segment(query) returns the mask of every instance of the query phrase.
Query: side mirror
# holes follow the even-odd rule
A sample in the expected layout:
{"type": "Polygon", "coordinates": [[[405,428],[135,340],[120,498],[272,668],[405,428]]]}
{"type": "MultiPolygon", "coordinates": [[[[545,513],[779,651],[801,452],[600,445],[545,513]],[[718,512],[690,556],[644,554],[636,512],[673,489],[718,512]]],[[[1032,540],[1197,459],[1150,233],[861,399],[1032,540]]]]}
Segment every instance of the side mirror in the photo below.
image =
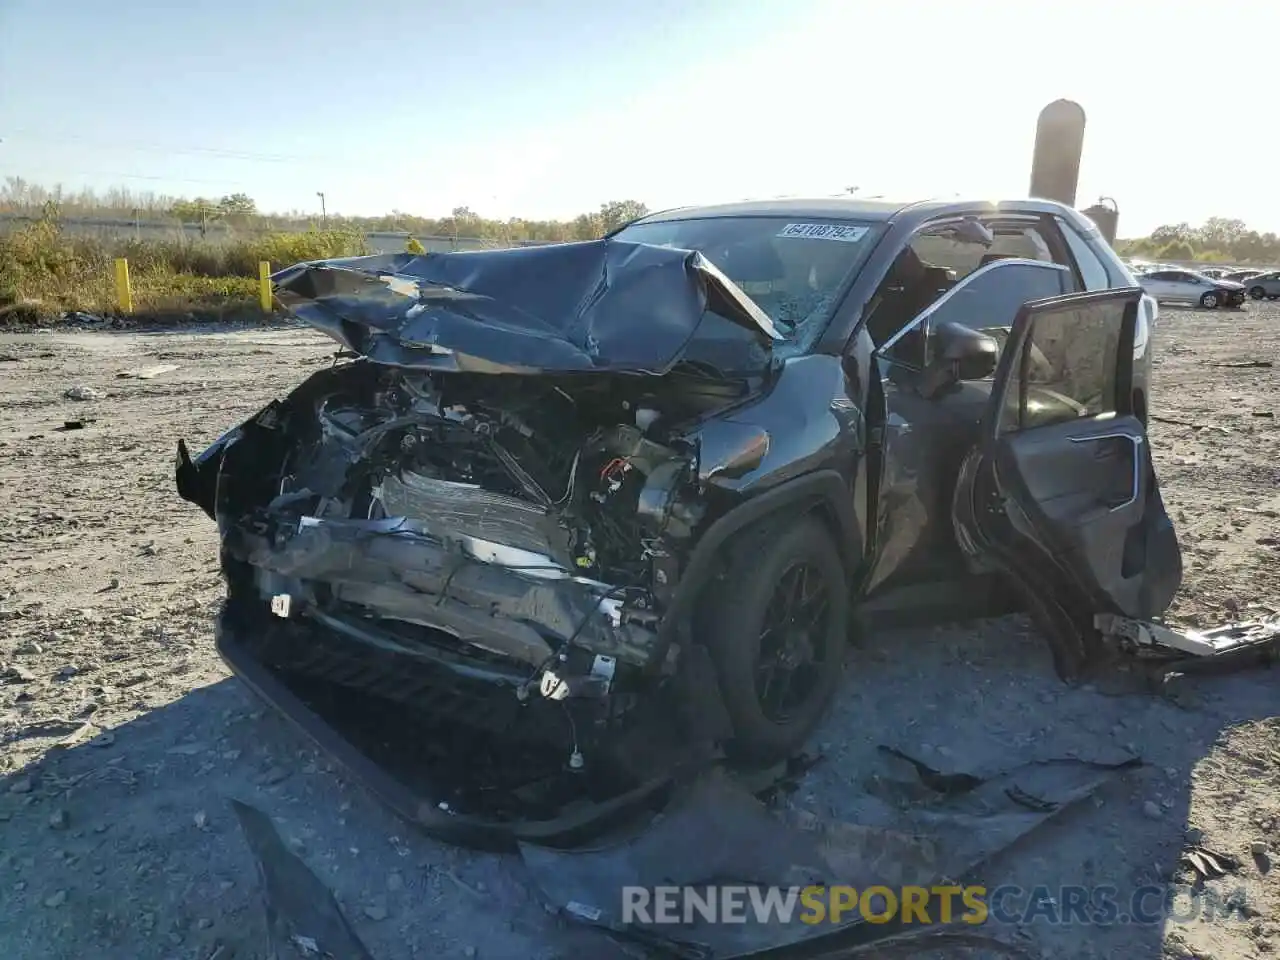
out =
{"type": "Polygon", "coordinates": [[[994,338],[957,322],[943,322],[931,332],[932,354],[924,380],[924,395],[930,397],[937,396],[947,388],[961,381],[983,379],[993,374],[998,362],[1000,345],[994,338]]]}

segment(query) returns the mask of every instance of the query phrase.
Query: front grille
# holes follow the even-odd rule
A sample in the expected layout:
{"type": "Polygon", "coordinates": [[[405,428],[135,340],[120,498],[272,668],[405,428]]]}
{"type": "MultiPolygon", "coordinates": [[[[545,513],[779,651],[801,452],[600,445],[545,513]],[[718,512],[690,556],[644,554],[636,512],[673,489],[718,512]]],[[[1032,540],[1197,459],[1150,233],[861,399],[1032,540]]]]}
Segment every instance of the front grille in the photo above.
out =
{"type": "Polygon", "coordinates": [[[253,646],[259,661],[281,674],[320,680],[414,708],[439,719],[495,734],[512,742],[541,742],[566,740],[567,726],[557,711],[544,711],[542,702],[522,704],[511,687],[459,675],[443,667],[425,663],[413,657],[378,649],[307,622],[276,620],[257,634],[253,646]]]}

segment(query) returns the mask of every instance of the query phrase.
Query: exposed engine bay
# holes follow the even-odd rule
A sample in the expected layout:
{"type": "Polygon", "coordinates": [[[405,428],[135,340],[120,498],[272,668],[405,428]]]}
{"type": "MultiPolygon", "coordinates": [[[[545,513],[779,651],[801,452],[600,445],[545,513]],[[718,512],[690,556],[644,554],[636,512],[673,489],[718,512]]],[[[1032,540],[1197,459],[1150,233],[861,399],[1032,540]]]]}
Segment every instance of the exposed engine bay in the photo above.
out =
{"type": "Polygon", "coordinates": [[[501,816],[534,816],[560,795],[623,791],[668,768],[700,720],[681,713],[690,702],[709,699],[676,695],[677,683],[715,684],[707,668],[681,663],[678,649],[660,639],[660,622],[680,575],[686,547],[707,512],[696,423],[748,396],[752,385],[685,365],[662,376],[533,377],[416,371],[358,360],[323,371],[242,427],[223,452],[214,493],[229,587],[227,621],[311,706],[362,718],[345,736],[370,738],[364,749],[372,756],[407,735],[387,756],[419,755],[414,770],[464,765],[468,781],[449,802],[501,816]],[[438,755],[433,762],[421,757],[425,738],[438,755]]]}
{"type": "Polygon", "coordinates": [[[690,478],[694,452],[650,440],[646,434],[658,424],[688,411],[673,411],[669,398],[620,396],[613,380],[601,380],[572,396],[563,387],[519,377],[495,392],[493,378],[393,372],[388,378],[385,370],[374,370],[375,379],[323,397],[315,410],[318,435],[289,461],[281,478],[281,495],[307,490],[318,496],[315,517],[378,520],[395,517],[427,522],[435,535],[462,543],[479,559],[554,577],[570,571],[606,582],[647,583],[654,551],[671,517],[675,488],[690,478]]]}

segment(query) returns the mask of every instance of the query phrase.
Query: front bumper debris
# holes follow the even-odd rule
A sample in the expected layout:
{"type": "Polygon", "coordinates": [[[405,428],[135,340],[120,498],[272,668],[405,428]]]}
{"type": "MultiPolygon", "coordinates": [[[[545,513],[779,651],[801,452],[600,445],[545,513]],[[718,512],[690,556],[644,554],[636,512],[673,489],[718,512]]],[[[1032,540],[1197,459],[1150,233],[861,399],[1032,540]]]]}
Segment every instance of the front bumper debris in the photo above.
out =
{"type": "Polygon", "coordinates": [[[395,812],[441,841],[480,849],[509,850],[522,841],[556,848],[582,843],[619,821],[631,817],[669,786],[668,777],[655,777],[622,794],[597,802],[581,802],[557,817],[543,820],[513,821],[464,814],[452,808],[444,785],[434,783],[418,769],[411,778],[399,777],[371,757],[367,749],[344,736],[277,673],[258,659],[249,632],[272,629],[282,622],[271,616],[256,622],[230,607],[220,615],[216,630],[216,649],[226,664],[255,693],[284,716],[395,812]]]}
{"type": "Polygon", "coordinates": [[[1121,651],[1151,665],[1161,679],[1169,673],[1207,673],[1253,664],[1269,664],[1280,660],[1280,618],[1229,624],[1203,631],[1185,631],[1149,621],[1137,620],[1109,614],[1096,614],[1094,626],[1121,651]]]}
{"type": "MultiPolygon", "coordinates": [[[[995,936],[996,931],[942,921],[936,910],[919,918],[864,914],[866,898],[847,894],[873,889],[934,888],[936,884],[965,883],[981,866],[1142,761],[1104,748],[1091,758],[1047,756],[1007,769],[936,770],[894,747],[882,746],[869,771],[887,803],[875,826],[771,809],[740,782],[714,769],[683,779],[656,814],[633,820],[590,848],[554,849],[534,839],[519,842],[519,853],[527,869],[520,902],[537,902],[583,928],[600,931],[619,945],[616,955],[602,943],[589,956],[633,955],[636,946],[657,956],[704,960],[741,958],[811,960],[888,955],[913,956],[924,950],[987,949],[1001,956],[1032,958],[1032,948],[995,936]],[[737,904],[716,891],[737,892],[737,904]]],[[[331,893],[296,854],[289,853],[267,815],[242,803],[232,804],[258,868],[272,944],[281,956],[293,949],[344,960],[371,960],[331,893]]],[[[560,921],[536,931],[544,949],[568,955],[560,921]]],[[[496,890],[482,910],[499,916],[503,905],[496,890]]]]}

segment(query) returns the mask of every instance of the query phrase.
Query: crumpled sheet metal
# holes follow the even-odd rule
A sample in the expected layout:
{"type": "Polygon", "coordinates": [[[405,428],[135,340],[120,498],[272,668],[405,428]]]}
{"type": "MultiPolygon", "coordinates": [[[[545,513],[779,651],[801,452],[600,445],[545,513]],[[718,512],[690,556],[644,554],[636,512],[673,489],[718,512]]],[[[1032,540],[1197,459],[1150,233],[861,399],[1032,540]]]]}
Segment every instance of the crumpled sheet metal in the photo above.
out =
{"type": "Polygon", "coordinates": [[[676,362],[709,310],[758,334],[762,342],[783,338],[766,313],[698,252],[607,239],[587,242],[471,252],[417,255],[395,254],[307,262],[281,270],[272,277],[276,298],[294,315],[375,362],[431,369],[499,373],[610,371],[663,373],[676,362]]]}
{"type": "Polygon", "coordinates": [[[242,801],[232,800],[231,805],[256,864],[263,891],[269,941],[273,956],[278,960],[296,957],[318,956],[333,960],[374,960],[338,906],[331,892],[297,856],[288,850],[267,814],[242,801]]]}
{"type": "MultiPolygon", "coordinates": [[[[557,851],[523,844],[520,852],[549,901],[574,918],[650,944],[667,944],[675,955],[716,958],[766,956],[792,946],[801,951],[786,956],[838,956],[836,951],[911,933],[897,924],[865,924],[854,910],[843,924],[806,925],[797,920],[759,922],[749,914],[747,923],[708,923],[696,914],[683,924],[624,925],[622,887],[702,887],[727,884],[788,888],[809,885],[926,886],[959,880],[1067,807],[1090,795],[1118,771],[1137,764],[1136,758],[1093,761],[1070,758],[1029,763],[1001,773],[951,780],[897,751],[885,751],[916,766],[910,777],[896,782],[890,777],[879,780],[881,797],[891,798],[897,782],[897,819],[892,825],[871,827],[805,816],[779,817],[722,774],[707,774],[686,788],[657,819],[618,844],[593,850],[557,851]],[[947,787],[919,792],[923,780],[947,787]]],[[[938,929],[939,937],[956,931],[938,929]]]]}
{"type": "MultiPolygon", "coordinates": [[[[621,915],[621,887],[704,887],[715,884],[801,887],[809,884],[895,887],[969,881],[977,868],[1058,813],[1091,794],[1120,771],[1141,764],[1136,757],[1050,759],[987,774],[941,773],[898,750],[881,748],[899,767],[874,778],[874,794],[897,810],[896,823],[871,827],[798,814],[778,816],[720,771],[708,771],[687,785],[658,817],[610,846],[567,851],[522,844],[521,855],[543,897],[573,919],[649,949],[651,956],[712,960],[741,957],[819,960],[915,956],[924,951],[970,948],[1011,957],[1034,957],[1032,950],[968,927],[863,923],[855,913],[842,925],[770,922],[708,924],[699,918],[680,925],[626,925],[621,915]]],[[[270,946],[278,958],[318,955],[340,960],[373,960],[325,885],[285,845],[266,814],[242,802],[231,801],[262,881],[270,946]]]]}

